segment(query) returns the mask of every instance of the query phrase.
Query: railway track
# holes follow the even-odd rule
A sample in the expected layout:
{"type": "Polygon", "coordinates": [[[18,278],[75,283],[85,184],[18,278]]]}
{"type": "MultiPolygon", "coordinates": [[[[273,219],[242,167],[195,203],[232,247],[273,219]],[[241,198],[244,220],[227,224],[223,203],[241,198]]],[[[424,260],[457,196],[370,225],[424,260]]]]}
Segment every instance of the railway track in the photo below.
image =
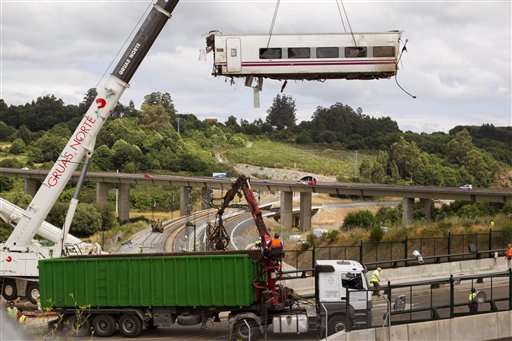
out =
{"type": "MultiPolygon", "coordinates": [[[[214,208],[195,212],[189,216],[183,216],[175,219],[162,222],[163,232],[155,232],[149,227],[135,234],[126,241],[123,244],[116,253],[140,253],[175,252],[192,250],[193,246],[185,237],[186,223],[189,221],[196,225],[197,231],[196,237],[200,244],[200,248],[202,251],[205,240],[205,232],[207,220],[214,222],[217,209],[214,208]]],[[[233,225],[243,214],[247,214],[247,210],[238,208],[234,209],[229,209],[226,213],[224,219],[224,226],[233,225]]],[[[230,243],[228,249],[238,249],[230,243]]]]}

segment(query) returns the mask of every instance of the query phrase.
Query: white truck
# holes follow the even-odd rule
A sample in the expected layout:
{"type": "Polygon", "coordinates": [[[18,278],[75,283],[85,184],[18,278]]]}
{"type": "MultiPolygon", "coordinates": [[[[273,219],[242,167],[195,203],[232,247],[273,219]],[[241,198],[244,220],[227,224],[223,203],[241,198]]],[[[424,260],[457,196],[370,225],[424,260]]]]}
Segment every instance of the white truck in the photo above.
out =
{"type": "Polygon", "coordinates": [[[74,244],[81,243],[80,239],[72,237],[68,233],[78,202],[79,193],[82,186],[98,133],[114,109],[132,77],[169,18],[179,0],[158,0],[155,4],[131,42],[112,73],[107,79],[104,86],[98,89],[98,94],[45,179],[26,210],[22,210],[4,200],[0,203],[3,208],[2,218],[10,224],[16,224],[6,243],[0,246],[0,285],[3,281],[2,295],[9,300],[28,296],[30,301],[35,302],[38,295],[38,260],[50,257],[58,257],[67,253],[66,243],[74,244]],[[67,212],[63,228],[61,230],[45,222],[46,217],[79,165],[83,162],[80,178],[67,212]],[[43,247],[32,239],[38,234],[58,244],[53,250],[43,247]]]}

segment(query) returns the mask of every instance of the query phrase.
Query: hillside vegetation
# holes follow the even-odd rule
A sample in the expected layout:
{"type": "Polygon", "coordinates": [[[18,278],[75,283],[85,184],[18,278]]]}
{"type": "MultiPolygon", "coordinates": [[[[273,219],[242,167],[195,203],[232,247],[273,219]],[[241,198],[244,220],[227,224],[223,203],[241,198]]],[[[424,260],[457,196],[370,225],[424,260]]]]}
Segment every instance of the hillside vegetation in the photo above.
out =
{"type": "MultiPolygon", "coordinates": [[[[224,172],[233,177],[237,175],[233,167],[240,163],[263,167],[283,168],[334,176],[340,181],[455,186],[466,184],[481,187],[509,187],[512,180],[512,127],[495,127],[491,125],[456,127],[447,133],[420,134],[400,131],[396,122],[389,117],[372,117],[341,103],[336,103],[329,107],[318,107],[312,114],[310,121],[296,122],[294,99],[285,95],[277,95],[265,118],[251,122],[231,116],[224,122],[201,121],[193,114],[181,114],[176,111],[170,94],[156,92],[147,95],[140,109],[135,108],[132,101],[127,105],[119,104],[97,138],[96,149],[91,162],[90,171],[175,174],[210,176],[215,172],[224,172]]],[[[24,105],[9,105],[0,98],[0,166],[16,168],[24,167],[50,169],[85,112],[96,96],[96,90],[90,89],[79,105],[68,105],[51,95],[39,98],[24,105]]],[[[109,206],[101,207],[95,204],[94,186],[89,184],[84,189],[72,232],[79,236],[88,236],[100,229],[110,229],[118,224],[112,216],[115,194],[113,190],[109,194],[109,206]]],[[[136,187],[130,192],[132,209],[146,211],[175,211],[179,205],[179,188],[136,187]]],[[[23,194],[22,180],[0,177],[0,195],[23,208],[27,206],[31,198],[23,194]]],[[[49,216],[49,221],[60,226],[73,189],[71,184],[62,194],[49,216]]],[[[200,193],[193,193],[193,198],[200,198],[200,193]]]]}

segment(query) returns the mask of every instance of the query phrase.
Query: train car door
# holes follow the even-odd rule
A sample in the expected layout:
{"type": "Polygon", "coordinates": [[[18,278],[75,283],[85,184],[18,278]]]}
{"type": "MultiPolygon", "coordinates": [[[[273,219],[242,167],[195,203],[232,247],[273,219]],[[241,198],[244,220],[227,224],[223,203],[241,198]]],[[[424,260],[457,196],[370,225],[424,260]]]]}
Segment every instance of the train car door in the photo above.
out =
{"type": "Polygon", "coordinates": [[[226,38],[227,66],[227,72],[241,72],[241,55],[240,42],[240,38],[226,38]]]}

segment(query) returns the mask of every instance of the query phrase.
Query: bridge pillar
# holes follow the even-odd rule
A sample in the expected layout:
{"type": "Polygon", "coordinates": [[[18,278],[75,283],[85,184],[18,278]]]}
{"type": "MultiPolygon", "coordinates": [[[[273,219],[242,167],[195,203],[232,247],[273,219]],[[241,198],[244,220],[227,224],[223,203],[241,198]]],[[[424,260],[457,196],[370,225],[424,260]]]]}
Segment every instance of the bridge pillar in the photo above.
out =
{"type": "Polygon", "coordinates": [[[213,196],[213,192],[211,188],[207,187],[202,187],[201,206],[202,209],[208,209],[212,207],[211,203],[212,203],[213,196]]]}
{"type": "Polygon", "coordinates": [[[402,207],[403,205],[402,223],[405,225],[411,223],[413,220],[413,215],[415,198],[406,198],[408,197],[404,198],[403,199],[402,207]]]}
{"type": "Polygon", "coordinates": [[[123,184],[119,184],[118,195],[118,219],[121,223],[129,220],[129,215],[130,203],[129,199],[130,189],[130,185],[125,183],[121,183],[123,184]]]}
{"type": "Polygon", "coordinates": [[[293,227],[293,216],[292,212],[293,208],[293,192],[288,192],[282,191],[280,195],[280,222],[284,227],[291,228],[293,227]]]}
{"type": "Polygon", "coordinates": [[[192,187],[188,186],[184,186],[180,187],[180,215],[183,216],[187,215],[192,213],[192,187]]]}
{"type": "Polygon", "coordinates": [[[420,198],[420,205],[425,215],[426,219],[427,222],[431,222],[432,218],[432,212],[433,200],[429,198],[420,198]]]}
{"type": "Polygon", "coordinates": [[[108,183],[100,182],[96,182],[96,201],[97,203],[102,202],[107,202],[108,200],[108,193],[109,187],[108,183]]]}
{"type": "Polygon", "coordinates": [[[303,231],[307,231],[311,230],[311,223],[312,211],[311,213],[312,205],[312,193],[310,192],[300,192],[300,230],[303,231]]]}
{"type": "Polygon", "coordinates": [[[24,185],[24,192],[29,195],[34,196],[39,188],[41,183],[40,182],[39,180],[25,178],[24,185]]]}

